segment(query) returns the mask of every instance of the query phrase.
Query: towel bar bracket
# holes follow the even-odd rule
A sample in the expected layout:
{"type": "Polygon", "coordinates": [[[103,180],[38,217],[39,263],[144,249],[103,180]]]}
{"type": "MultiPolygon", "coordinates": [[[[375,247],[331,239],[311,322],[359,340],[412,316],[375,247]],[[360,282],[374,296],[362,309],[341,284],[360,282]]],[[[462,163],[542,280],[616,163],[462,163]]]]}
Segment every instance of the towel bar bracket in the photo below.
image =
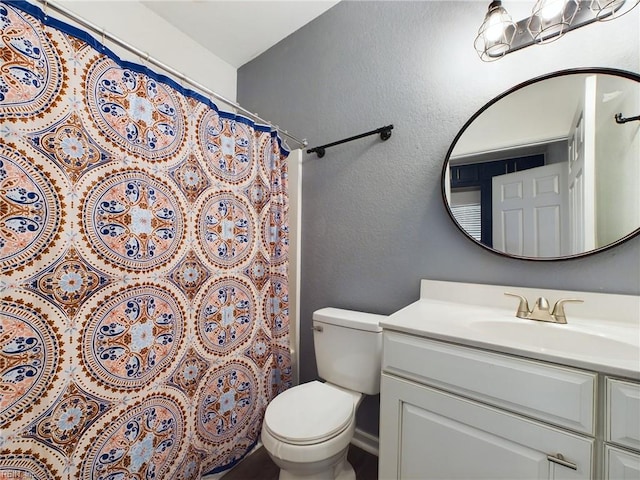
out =
{"type": "Polygon", "coordinates": [[[614,118],[615,118],[617,124],[622,124],[633,121],[640,121],[640,115],[632,117],[626,118],[622,117],[622,113],[617,113],[619,114],[616,114],[614,118]]]}

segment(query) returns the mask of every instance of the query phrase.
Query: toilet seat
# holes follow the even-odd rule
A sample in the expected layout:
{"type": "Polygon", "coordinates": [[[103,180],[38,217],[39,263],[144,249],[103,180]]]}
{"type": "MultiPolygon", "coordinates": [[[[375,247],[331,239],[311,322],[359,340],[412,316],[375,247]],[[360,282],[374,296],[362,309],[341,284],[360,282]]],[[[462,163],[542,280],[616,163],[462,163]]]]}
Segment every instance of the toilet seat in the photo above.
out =
{"type": "Polygon", "coordinates": [[[353,396],[339,389],[317,381],[313,381],[289,389],[277,396],[267,407],[263,427],[277,440],[292,445],[310,445],[320,443],[338,435],[350,426],[353,421],[355,409],[353,396]]]}

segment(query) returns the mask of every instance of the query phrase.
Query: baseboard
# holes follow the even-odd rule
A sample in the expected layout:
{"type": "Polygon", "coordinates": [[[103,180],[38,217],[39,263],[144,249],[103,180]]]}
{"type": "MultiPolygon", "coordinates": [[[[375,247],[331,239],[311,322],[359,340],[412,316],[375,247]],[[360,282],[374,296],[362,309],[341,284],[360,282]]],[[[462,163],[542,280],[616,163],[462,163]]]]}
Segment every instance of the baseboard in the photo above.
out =
{"type": "Polygon", "coordinates": [[[376,456],[379,456],[379,441],[378,437],[357,428],[356,427],[353,439],[351,440],[351,444],[355,445],[363,450],[376,456]]]}

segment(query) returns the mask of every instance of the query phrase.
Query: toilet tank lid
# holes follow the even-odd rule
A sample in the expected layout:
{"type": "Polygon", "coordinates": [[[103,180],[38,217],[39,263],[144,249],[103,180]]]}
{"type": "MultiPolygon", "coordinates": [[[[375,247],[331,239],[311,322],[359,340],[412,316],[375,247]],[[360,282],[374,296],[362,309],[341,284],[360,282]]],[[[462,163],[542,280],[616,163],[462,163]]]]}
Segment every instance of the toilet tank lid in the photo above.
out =
{"type": "Polygon", "coordinates": [[[329,307],[317,310],[313,314],[313,320],[338,326],[367,331],[378,332],[382,332],[382,327],[380,327],[379,322],[388,317],[381,315],[329,307]]]}

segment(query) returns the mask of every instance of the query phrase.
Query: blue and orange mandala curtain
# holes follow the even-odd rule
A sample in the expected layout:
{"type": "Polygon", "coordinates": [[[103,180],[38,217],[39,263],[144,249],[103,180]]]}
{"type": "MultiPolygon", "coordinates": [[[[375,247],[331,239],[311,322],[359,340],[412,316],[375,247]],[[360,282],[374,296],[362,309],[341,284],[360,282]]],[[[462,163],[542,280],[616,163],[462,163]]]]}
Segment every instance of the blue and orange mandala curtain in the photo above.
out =
{"type": "Polygon", "coordinates": [[[0,478],[75,479],[195,479],[208,472],[228,469],[256,443],[267,402],[291,384],[288,329],[288,213],[286,151],[275,133],[245,118],[221,111],[206,98],[142,66],[123,61],[83,31],[52,18],[27,2],[0,2],[0,478]]]}

